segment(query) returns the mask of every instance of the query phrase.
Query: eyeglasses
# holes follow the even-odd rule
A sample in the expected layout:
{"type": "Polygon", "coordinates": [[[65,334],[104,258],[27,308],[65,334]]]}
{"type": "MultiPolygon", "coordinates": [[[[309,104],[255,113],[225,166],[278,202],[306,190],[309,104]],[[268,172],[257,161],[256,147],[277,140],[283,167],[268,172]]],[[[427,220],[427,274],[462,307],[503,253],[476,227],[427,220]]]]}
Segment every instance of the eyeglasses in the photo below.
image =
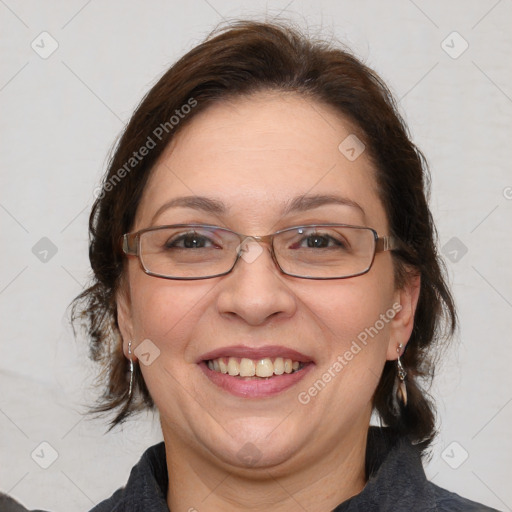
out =
{"type": "Polygon", "coordinates": [[[147,228],[123,235],[122,240],[123,253],[138,257],[145,274],[166,279],[185,280],[207,279],[225,275],[231,272],[241,257],[251,264],[263,251],[260,243],[269,244],[273,260],[283,274],[294,277],[320,280],[349,278],[367,273],[372,266],[376,253],[401,248],[401,242],[393,236],[379,237],[373,228],[340,224],[307,225],[290,227],[265,236],[251,236],[240,234],[228,229],[212,225],[190,224],[178,224],[147,228]]]}

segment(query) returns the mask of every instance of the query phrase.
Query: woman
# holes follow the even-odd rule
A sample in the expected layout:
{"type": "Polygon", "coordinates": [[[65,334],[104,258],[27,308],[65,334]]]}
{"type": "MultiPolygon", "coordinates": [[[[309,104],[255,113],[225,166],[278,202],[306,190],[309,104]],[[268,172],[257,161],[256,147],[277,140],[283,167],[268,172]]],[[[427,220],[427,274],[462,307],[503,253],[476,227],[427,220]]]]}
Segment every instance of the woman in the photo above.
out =
{"type": "Polygon", "coordinates": [[[435,248],[435,230],[426,199],[427,170],[422,155],[411,142],[387,88],[374,73],[347,52],[306,38],[286,26],[240,21],[214,36],[185,55],[160,79],[138,107],[119,142],[90,217],[90,258],[96,282],[75,300],[73,317],[85,320],[94,358],[102,363],[108,383],[99,411],[116,411],[113,426],[144,407],[158,408],[165,442],[148,449],[134,469],[127,484],[93,511],[211,511],[224,510],[323,511],[451,511],[492,510],[427,482],[420,460],[435,436],[434,407],[420,384],[434,372],[430,357],[456,326],[456,313],[435,248]],[[377,414],[385,427],[369,427],[372,412],[377,414]]]}

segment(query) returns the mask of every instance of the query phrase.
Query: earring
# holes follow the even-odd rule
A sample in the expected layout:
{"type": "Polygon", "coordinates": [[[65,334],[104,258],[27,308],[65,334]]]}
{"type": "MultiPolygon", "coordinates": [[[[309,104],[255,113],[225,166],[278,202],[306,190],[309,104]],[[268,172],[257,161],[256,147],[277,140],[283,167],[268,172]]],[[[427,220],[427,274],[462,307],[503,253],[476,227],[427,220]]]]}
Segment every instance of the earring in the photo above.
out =
{"type": "Polygon", "coordinates": [[[397,351],[398,355],[397,362],[397,375],[399,382],[397,388],[397,397],[402,403],[404,407],[407,406],[407,391],[405,381],[405,377],[408,375],[404,368],[400,359],[400,355],[403,344],[399,344],[397,351]]]}
{"type": "Polygon", "coordinates": [[[131,399],[132,395],[133,385],[134,367],[133,360],[131,356],[132,352],[131,349],[132,341],[129,341],[128,346],[128,353],[130,357],[129,359],[130,363],[130,371],[129,392],[129,399],[131,399]]]}

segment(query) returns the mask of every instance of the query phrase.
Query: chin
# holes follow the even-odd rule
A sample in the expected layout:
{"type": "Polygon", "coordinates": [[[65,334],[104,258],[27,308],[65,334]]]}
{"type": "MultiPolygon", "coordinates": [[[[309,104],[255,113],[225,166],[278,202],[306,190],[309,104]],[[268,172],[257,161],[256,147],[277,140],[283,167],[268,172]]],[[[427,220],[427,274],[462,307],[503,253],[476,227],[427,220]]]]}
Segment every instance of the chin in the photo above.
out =
{"type": "Polygon", "coordinates": [[[301,441],[295,437],[293,427],[281,425],[276,428],[277,422],[267,418],[262,421],[236,422],[236,428],[232,424],[226,430],[234,433],[232,437],[224,431],[223,442],[218,438],[215,439],[215,446],[210,447],[211,451],[222,461],[233,466],[250,469],[275,467],[287,461],[292,457],[298,446],[304,445],[301,441]]]}

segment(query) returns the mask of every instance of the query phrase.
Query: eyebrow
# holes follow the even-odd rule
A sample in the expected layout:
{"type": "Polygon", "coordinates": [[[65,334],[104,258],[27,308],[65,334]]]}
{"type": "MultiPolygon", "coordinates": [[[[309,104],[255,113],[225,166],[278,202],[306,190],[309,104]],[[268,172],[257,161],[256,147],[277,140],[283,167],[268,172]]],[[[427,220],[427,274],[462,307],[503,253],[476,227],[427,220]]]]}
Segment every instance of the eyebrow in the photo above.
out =
{"type": "MultiPolygon", "coordinates": [[[[317,194],[313,195],[304,195],[298,196],[287,202],[280,216],[288,215],[292,213],[303,212],[326,205],[334,204],[352,207],[359,210],[365,217],[365,212],[361,205],[354,201],[341,196],[330,194],[317,194]]],[[[152,219],[151,225],[163,211],[172,208],[181,207],[194,209],[218,215],[222,215],[227,213],[228,209],[224,203],[216,199],[210,198],[203,196],[183,196],[171,200],[165,203],[157,210],[152,219]]]]}
{"type": "Polygon", "coordinates": [[[344,197],[332,194],[317,194],[315,195],[304,195],[298,196],[291,200],[284,210],[282,215],[298,212],[303,212],[326,205],[335,204],[347,206],[358,209],[365,216],[365,212],[361,205],[354,201],[344,197]]]}
{"type": "Polygon", "coordinates": [[[165,203],[157,210],[152,219],[151,225],[159,215],[164,211],[171,208],[179,207],[190,208],[203,211],[209,213],[213,213],[219,215],[225,214],[227,210],[226,206],[220,201],[202,196],[183,196],[171,200],[165,203]]]}

